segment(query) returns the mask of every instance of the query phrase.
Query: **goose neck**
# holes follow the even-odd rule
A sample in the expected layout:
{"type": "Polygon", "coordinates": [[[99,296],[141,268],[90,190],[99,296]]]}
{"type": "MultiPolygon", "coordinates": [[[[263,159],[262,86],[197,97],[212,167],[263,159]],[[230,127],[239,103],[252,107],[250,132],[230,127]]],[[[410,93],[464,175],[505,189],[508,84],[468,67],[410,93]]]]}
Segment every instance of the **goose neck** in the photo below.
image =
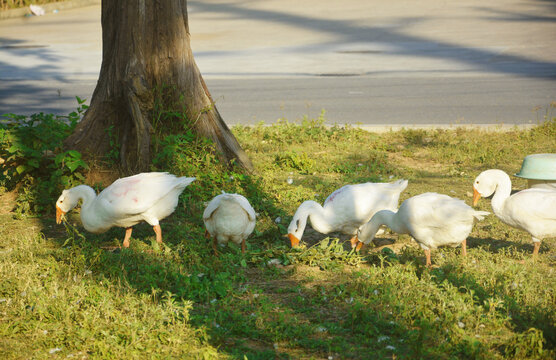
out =
{"type": "Polygon", "coordinates": [[[76,197],[81,200],[82,200],[82,208],[86,208],[90,207],[96,197],[96,193],[95,193],[94,189],[89,186],[85,185],[80,185],[75,187],[71,190],[76,194],[76,197]]]}
{"type": "Polygon", "coordinates": [[[501,212],[504,206],[505,201],[510,197],[511,193],[511,181],[508,175],[504,173],[498,173],[496,179],[496,187],[491,203],[493,210],[495,214],[501,212]]]}

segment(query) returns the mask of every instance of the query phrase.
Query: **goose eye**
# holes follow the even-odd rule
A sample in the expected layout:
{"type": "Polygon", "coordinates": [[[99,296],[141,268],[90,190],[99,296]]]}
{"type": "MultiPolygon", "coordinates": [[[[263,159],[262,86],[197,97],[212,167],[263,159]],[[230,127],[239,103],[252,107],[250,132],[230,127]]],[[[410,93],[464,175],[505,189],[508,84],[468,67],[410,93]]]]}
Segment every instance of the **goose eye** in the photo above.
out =
{"type": "Polygon", "coordinates": [[[298,231],[299,225],[299,220],[300,219],[296,220],[296,233],[298,231]]]}

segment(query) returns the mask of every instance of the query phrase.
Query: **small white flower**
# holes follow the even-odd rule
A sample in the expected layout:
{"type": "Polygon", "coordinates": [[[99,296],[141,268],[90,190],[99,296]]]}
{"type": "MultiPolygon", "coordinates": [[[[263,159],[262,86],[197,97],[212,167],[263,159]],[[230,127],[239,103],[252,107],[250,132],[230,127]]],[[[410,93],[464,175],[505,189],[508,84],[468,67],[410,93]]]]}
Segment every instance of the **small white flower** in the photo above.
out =
{"type": "Polygon", "coordinates": [[[61,351],[61,349],[59,348],[53,348],[48,351],[50,352],[48,353],[53,354],[57,352],[61,351]]]}
{"type": "Polygon", "coordinates": [[[275,349],[278,349],[278,344],[276,343],[274,343],[273,346],[275,349]]]}
{"type": "Polygon", "coordinates": [[[387,340],[391,338],[388,336],[380,336],[377,340],[378,342],[382,342],[387,340]]]}
{"type": "Polygon", "coordinates": [[[234,176],[230,176],[229,179],[231,181],[233,181],[234,180],[234,176]]]}
{"type": "Polygon", "coordinates": [[[328,356],[328,360],[333,360],[333,356],[328,356]]]}
{"type": "Polygon", "coordinates": [[[217,300],[216,298],[214,299],[213,299],[209,302],[212,304],[218,301],[217,300]]]}
{"type": "Polygon", "coordinates": [[[272,259],[267,262],[268,267],[269,266],[274,265],[280,265],[281,263],[281,261],[280,260],[275,258],[276,259],[272,259]]]}
{"type": "Polygon", "coordinates": [[[293,180],[290,176],[289,178],[288,176],[287,183],[291,185],[292,183],[293,185],[293,180]]]}
{"type": "Polygon", "coordinates": [[[199,273],[196,275],[200,278],[206,275],[203,273],[199,273]]]}
{"type": "Polygon", "coordinates": [[[85,270],[84,275],[88,275],[92,274],[92,271],[90,270],[85,270]]]}
{"type": "Polygon", "coordinates": [[[327,330],[327,328],[322,326],[320,326],[316,328],[316,331],[319,332],[326,332],[327,330]]]}
{"type": "Polygon", "coordinates": [[[395,175],[390,175],[388,178],[391,180],[394,176],[395,175]]]}
{"type": "Polygon", "coordinates": [[[254,294],[253,295],[254,298],[258,298],[259,296],[260,295],[256,293],[254,294]]]}
{"type": "Polygon", "coordinates": [[[348,298],[350,299],[345,299],[345,302],[349,304],[352,304],[354,300],[354,298],[352,297],[348,298]]]}
{"type": "Polygon", "coordinates": [[[282,220],[281,217],[278,217],[274,220],[276,224],[280,224],[282,220]]]}
{"type": "Polygon", "coordinates": [[[463,328],[461,329],[465,328],[465,324],[463,322],[459,321],[458,323],[458,327],[463,328]]]}
{"type": "Polygon", "coordinates": [[[396,348],[394,346],[390,345],[386,346],[386,349],[392,351],[396,350],[396,348]]]}
{"type": "Polygon", "coordinates": [[[373,292],[374,295],[378,295],[379,293],[379,292],[376,288],[373,292]]]}

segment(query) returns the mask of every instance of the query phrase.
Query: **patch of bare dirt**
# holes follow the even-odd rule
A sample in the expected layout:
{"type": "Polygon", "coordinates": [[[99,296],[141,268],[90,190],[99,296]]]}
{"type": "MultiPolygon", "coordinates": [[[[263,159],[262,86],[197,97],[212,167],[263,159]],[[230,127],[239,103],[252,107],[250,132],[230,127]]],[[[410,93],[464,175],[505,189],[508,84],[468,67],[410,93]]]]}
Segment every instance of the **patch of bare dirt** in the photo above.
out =
{"type": "Polygon", "coordinates": [[[0,215],[3,215],[11,213],[14,208],[16,204],[17,193],[13,192],[5,192],[7,193],[0,194],[0,215]]]}

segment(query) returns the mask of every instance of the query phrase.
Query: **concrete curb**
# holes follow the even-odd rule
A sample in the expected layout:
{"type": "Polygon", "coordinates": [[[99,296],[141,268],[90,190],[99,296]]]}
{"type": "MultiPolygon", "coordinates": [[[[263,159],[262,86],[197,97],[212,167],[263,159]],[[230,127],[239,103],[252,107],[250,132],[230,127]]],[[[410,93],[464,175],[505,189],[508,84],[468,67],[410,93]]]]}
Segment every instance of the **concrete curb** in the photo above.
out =
{"type": "Polygon", "coordinates": [[[455,130],[459,128],[467,130],[480,130],[486,132],[506,132],[518,130],[526,130],[531,129],[542,124],[463,124],[445,125],[439,124],[391,125],[358,125],[348,124],[350,126],[371,132],[378,133],[396,132],[402,130],[455,130]]]}
{"type": "MultiPolygon", "coordinates": [[[[68,1],[64,1],[40,5],[46,12],[46,14],[52,13],[55,10],[62,10],[99,4],[101,3],[101,0],[70,0],[68,1]]],[[[0,11],[0,20],[4,20],[8,19],[25,17],[32,14],[28,6],[27,7],[21,8],[0,11]]]]}

